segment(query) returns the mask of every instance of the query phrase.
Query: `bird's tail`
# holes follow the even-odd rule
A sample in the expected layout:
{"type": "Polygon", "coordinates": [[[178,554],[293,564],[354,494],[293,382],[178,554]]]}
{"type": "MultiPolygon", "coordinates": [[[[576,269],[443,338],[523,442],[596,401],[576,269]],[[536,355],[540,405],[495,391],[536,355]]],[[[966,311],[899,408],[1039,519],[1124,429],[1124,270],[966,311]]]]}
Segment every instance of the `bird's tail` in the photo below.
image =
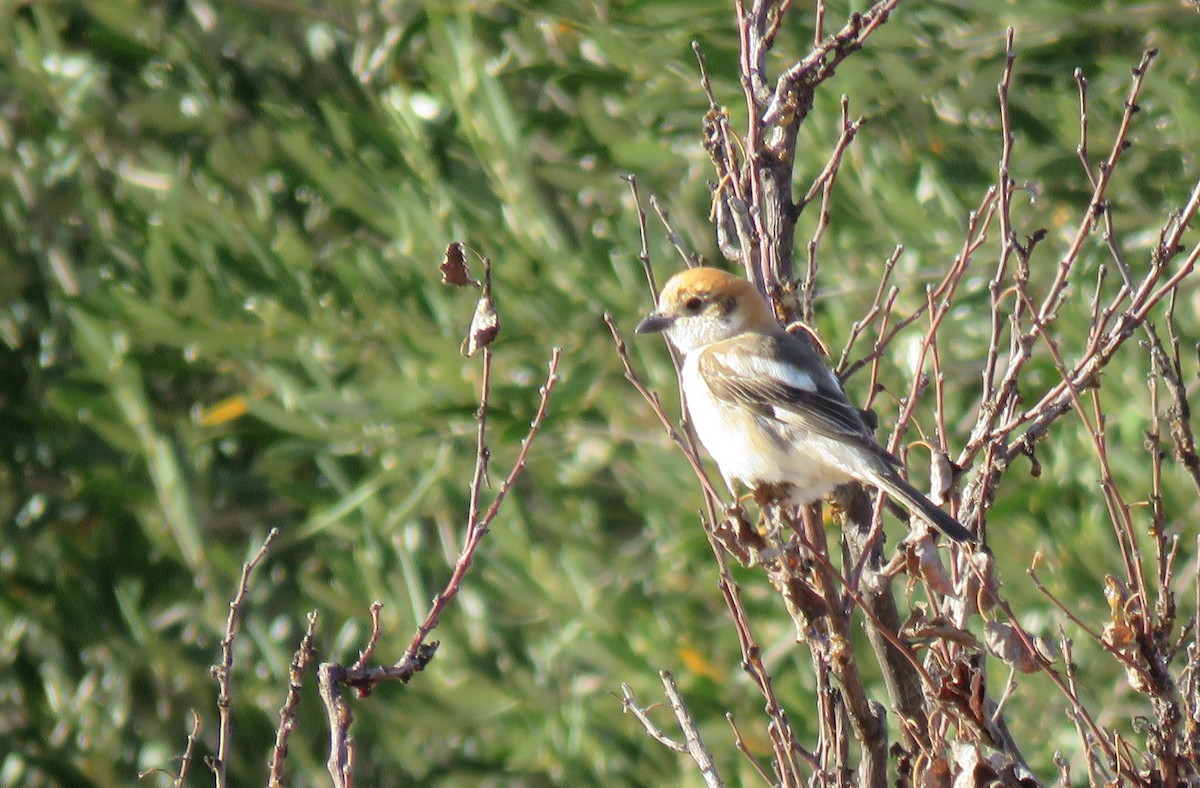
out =
{"type": "Polygon", "coordinates": [[[954,518],[939,508],[923,494],[902,478],[890,467],[869,481],[904,506],[911,514],[915,514],[928,522],[954,541],[976,543],[976,537],[954,518]]]}

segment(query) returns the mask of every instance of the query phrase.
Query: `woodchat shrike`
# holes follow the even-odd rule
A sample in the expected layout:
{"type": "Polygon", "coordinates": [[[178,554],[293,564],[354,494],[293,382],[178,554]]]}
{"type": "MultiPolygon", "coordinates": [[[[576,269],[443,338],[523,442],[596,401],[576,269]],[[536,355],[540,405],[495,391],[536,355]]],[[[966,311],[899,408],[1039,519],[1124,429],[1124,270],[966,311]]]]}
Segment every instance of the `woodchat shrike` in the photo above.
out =
{"type": "Polygon", "coordinates": [[[684,357],[681,378],[690,419],[702,444],[715,461],[733,493],[739,484],[755,489],[767,484],[787,491],[787,502],[801,506],[821,499],[839,485],[852,481],[873,485],[955,541],[976,541],[970,532],[899,475],[900,462],[876,442],[860,411],[852,405],[825,359],[807,341],[785,332],[756,288],[748,281],[717,269],[700,267],[678,273],[664,285],[655,310],[636,327],[639,334],[662,332],[684,357]]]}

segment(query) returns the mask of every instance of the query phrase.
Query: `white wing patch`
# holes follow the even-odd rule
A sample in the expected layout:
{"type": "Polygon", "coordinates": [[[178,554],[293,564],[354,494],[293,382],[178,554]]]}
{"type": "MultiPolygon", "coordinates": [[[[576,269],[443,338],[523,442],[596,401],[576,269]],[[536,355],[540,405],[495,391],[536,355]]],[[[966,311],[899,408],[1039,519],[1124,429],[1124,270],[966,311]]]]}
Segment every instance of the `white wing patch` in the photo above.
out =
{"type": "Polygon", "coordinates": [[[799,390],[812,393],[817,391],[817,386],[811,374],[791,364],[751,353],[741,353],[725,352],[720,355],[720,363],[738,376],[752,380],[756,378],[768,378],[799,390]]]}

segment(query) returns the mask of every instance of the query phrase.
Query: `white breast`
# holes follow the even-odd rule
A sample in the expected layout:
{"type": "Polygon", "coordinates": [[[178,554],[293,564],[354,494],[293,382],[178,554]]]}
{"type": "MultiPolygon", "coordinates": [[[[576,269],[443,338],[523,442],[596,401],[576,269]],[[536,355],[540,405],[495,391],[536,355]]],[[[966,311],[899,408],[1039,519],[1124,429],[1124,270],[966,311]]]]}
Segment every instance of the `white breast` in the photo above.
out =
{"type": "Polygon", "coordinates": [[[738,493],[738,484],[751,489],[760,484],[788,483],[792,485],[794,503],[807,503],[822,498],[836,486],[849,480],[849,475],[830,464],[826,458],[837,454],[839,448],[826,438],[809,434],[771,418],[759,415],[743,407],[727,402],[718,402],[698,371],[697,362],[698,351],[685,356],[681,374],[690,420],[703,446],[716,462],[731,491],[738,493]]]}

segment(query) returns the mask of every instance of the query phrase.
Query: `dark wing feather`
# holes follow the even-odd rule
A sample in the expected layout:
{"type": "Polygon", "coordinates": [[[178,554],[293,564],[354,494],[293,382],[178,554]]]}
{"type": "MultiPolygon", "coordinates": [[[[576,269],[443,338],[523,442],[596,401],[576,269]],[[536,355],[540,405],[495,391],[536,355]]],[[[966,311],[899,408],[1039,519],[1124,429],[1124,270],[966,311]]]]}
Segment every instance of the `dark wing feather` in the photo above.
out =
{"type": "Polygon", "coordinates": [[[715,396],[752,410],[763,416],[809,432],[857,444],[876,453],[885,454],[877,445],[860,412],[851,404],[822,361],[798,340],[790,336],[747,339],[744,335],[709,347],[698,360],[699,368],[715,396]],[[812,388],[801,388],[775,376],[764,374],[744,374],[733,360],[747,355],[778,359],[782,363],[808,371],[813,384],[812,388]]]}

